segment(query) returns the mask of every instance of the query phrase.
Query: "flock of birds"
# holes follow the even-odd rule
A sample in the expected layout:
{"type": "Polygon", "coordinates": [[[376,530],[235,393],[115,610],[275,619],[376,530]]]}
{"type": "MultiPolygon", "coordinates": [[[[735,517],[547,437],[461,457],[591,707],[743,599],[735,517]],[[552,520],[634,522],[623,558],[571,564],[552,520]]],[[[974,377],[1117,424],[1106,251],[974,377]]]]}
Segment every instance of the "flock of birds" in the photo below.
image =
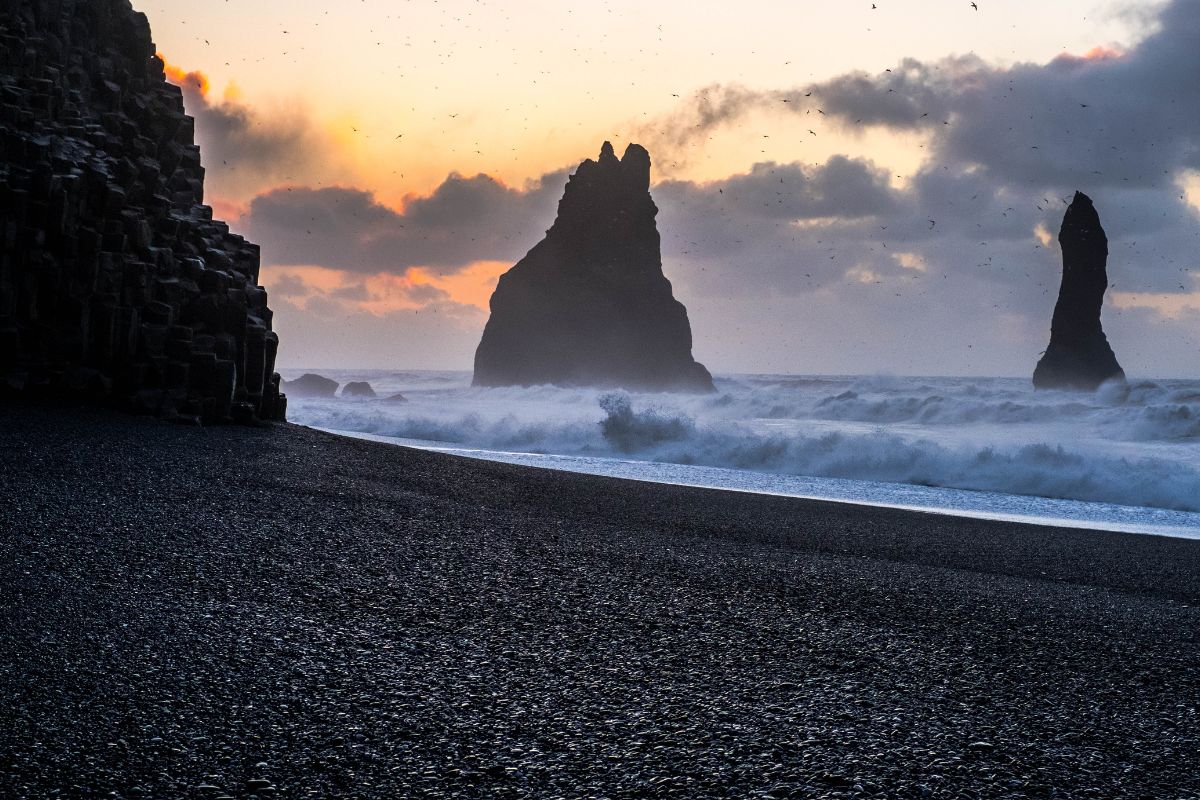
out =
{"type": "MultiPolygon", "coordinates": [[[[1029,213],[1019,213],[1011,205],[998,212],[1000,217],[1014,224],[1027,225],[1029,218],[1029,213]]],[[[850,269],[842,273],[843,281],[849,285],[879,285],[883,282],[879,279],[863,280],[861,275],[854,275],[850,269]]],[[[930,277],[938,277],[936,274],[930,274],[923,270],[900,269],[896,274],[908,280],[917,281],[930,277]]],[[[782,97],[782,103],[797,106],[796,100],[812,99],[813,91],[806,92],[797,92],[794,97],[782,97]]],[[[1051,219],[1053,215],[1047,215],[1051,201],[1047,198],[1043,198],[1043,203],[1034,203],[1040,218],[1051,219]]],[[[717,182],[714,186],[717,194],[733,205],[739,202],[738,198],[725,195],[727,186],[717,182]]],[[[824,119],[828,117],[824,108],[815,105],[804,109],[804,114],[824,119]]],[[[895,220],[900,224],[894,227],[901,229],[902,237],[913,237],[912,221],[895,220]]],[[[927,217],[923,223],[926,232],[941,231],[937,217],[927,217]]],[[[977,265],[984,268],[1006,270],[1005,266],[998,266],[991,255],[977,265]]],[[[681,251],[686,255],[690,255],[699,248],[699,243],[690,240],[681,251]]],[[[369,137],[370,133],[356,125],[350,125],[350,132],[356,136],[369,137]]],[[[815,138],[819,136],[819,126],[812,127],[806,126],[802,129],[811,137],[815,138]]],[[[392,142],[402,142],[407,134],[404,130],[390,135],[392,142]]],[[[446,122],[452,123],[460,117],[460,112],[445,113],[446,122]]],[[[1044,281],[1036,284],[1043,294],[1048,293],[1053,288],[1044,281]]],[[[780,190],[777,194],[776,202],[781,205],[787,202],[786,192],[780,190]]],[[[839,254],[835,248],[829,248],[828,260],[837,261],[839,254]]],[[[977,2],[970,2],[965,5],[975,12],[980,12],[980,7],[977,2]]],[[[876,243],[881,250],[889,250],[887,241],[880,241],[876,243]]],[[[943,126],[951,126],[951,119],[944,119],[936,118],[943,126]]],[[[804,275],[812,283],[818,283],[810,271],[804,275]]],[[[1089,109],[1092,103],[1082,102],[1078,104],[1081,109],[1089,109]]],[[[920,119],[927,119],[932,112],[926,111],[920,114],[920,119]]],[[[873,2],[869,8],[873,11],[879,10],[879,4],[873,2]]],[[[880,225],[879,229],[880,233],[888,231],[889,225],[880,225]]],[[[1040,144],[1029,144],[1030,150],[1039,150],[1040,144]]],[[[1044,247],[1043,241],[1033,244],[1034,249],[1044,247]]],[[[476,142],[475,154],[483,155],[476,142]]],[[[951,276],[944,272],[939,276],[944,280],[951,276]]],[[[677,99],[682,96],[678,93],[671,93],[671,97],[677,99]]],[[[859,125],[864,121],[858,118],[852,124],[859,125]]],[[[955,233],[959,233],[955,224],[950,229],[955,233]]],[[[1069,199],[1062,198],[1063,205],[1069,204],[1069,199]]],[[[770,138],[770,134],[761,134],[762,139],[770,138]]],[[[1178,286],[1182,290],[1186,290],[1186,286],[1182,283],[1178,286]]],[[[281,33],[288,35],[290,29],[284,29],[281,33]]],[[[895,296],[900,297],[903,292],[894,292],[895,296]]],[[[1186,273],[1190,270],[1180,268],[1181,273],[1186,273]]],[[[891,93],[896,90],[888,87],[887,92],[891,93]]],[[[971,200],[976,200],[978,195],[971,197],[971,200]]],[[[706,271],[705,266],[699,269],[706,271]]],[[[378,42],[379,47],[384,43],[378,42]]],[[[783,177],[779,181],[783,184],[783,177]]],[[[982,227],[981,222],[976,225],[982,227]]],[[[1095,174],[1100,174],[1098,169],[1095,174]]],[[[988,242],[982,242],[985,246],[988,242]]],[[[661,35],[661,25],[659,31],[661,35]]]]}

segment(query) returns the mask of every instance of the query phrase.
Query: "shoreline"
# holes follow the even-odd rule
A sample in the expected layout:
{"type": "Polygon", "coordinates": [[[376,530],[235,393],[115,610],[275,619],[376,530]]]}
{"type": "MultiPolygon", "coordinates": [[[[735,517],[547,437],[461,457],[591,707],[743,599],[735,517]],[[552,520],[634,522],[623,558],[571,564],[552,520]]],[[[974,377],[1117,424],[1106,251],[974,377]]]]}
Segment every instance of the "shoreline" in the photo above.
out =
{"type": "MultiPolygon", "coordinates": [[[[568,468],[571,461],[602,460],[611,461],[616,465],[627,463],[687,468],[691,465],[605,457],[585,459],[575,455],[527,453],[516,451],[495,451],[430,441],[400,440],[384,435],[301,425],[323,433],[481,461],[570,473],[622,479],[659,485],[677,486],[874,508],[907,511],[966,519],[975,519],[1069,529],[1097,531],[1200,540],[1200,528],[1164,525],[1151,527],[1119,522],[1109,523],[1083,519],[1049,517],[965,508],[927,506],[751,488],[687,482],[640,476],[636,474],[616,474],[568,468]],[[539,458],[562,459],[564,466],[528,462],[539,458]]],[[[902,488],[931,488],[966,494],[997,495],[1001,493],[950,487],[930,487],[881,483],[902,488]]],[[[1029,495],[1007,495],[1007,497],[1085,505],[1098,505],[1092,501],[1078,501],[1029,495]]],[[[705,472],[741,473],[754,471],[703,465],[705,472]]],[[[1123,509],[1169,513],[1191,513],[1148,507],[1114,506],[1123,509]]],[[[878,483],[864,480],[840,479],[847,482],[878,483]]],[[[775,477],[778,473],[755,473],[775,477]]]]}
{"type": "MultiPolygon", "coordinates": [[[[861,557],[1027,579],[1058,581],[1140,594],[1145,592],[1200,605],[1200,540],[1183,537],[1036,524],[846,502],[658,482],[544,468],[483,459],[465,459],[485,469],[494,468],[507,477],[532,479],[544,474],[546,484],[559,488],[575,480],[595,482],[595,487],[607,492],[645,494],[655,505],[681,501],[700,504],[710,516],[714,507],[749,505],[751,515],[758,499],[774,514],[787,515],[789,502],[796,504],[795,511],[827,517],[825,529],[801,537],[792,532],[747,528],[722,531],[734,541],[861,557]],[[882,524],[920,528],[923,541],[904,543],[893,536],[877,537],[874,532],[882,524]],[[1084,556],[1090,560],[1086,573],[1078,569],[1084,556]],[[1131,571],[1130,559],[1146,559],[1131,571]],[[840,539],[831,528],[844,524],[840,539]],[[1147,578],[1155,569],[1162,570],[1152,581],[1147,578]],[[937,545],[924,554],[921,549],[927,545],[937,545]],[[1143,547],[1140,538],[1156,543],[1143,547]],[[1167,553],[1174,563],[1163,563],[1167,553]]],[[[460,456],[288,423],[292,426],[344,441],[377,444],[438,458],[460,460],[460,456]]],[[[686,517],[688,524],[701,523],[701,515],[686,517]]]]}
{"type": "Polygon", "coordinates": [[[1200,794],[1200,746],[1194,698],[1200,695],[1200,541],[1060,529],[614,479],[477,461],[280,425],[260,429],[188,428],[97,411],[0,407],[0,491],[5,519],[0,557],[0,691],[17,701],[0,705],[0,793],[9,796],[270,796],[389,797],[399,796],[818,797],[1186,797],[1200,794]]]}

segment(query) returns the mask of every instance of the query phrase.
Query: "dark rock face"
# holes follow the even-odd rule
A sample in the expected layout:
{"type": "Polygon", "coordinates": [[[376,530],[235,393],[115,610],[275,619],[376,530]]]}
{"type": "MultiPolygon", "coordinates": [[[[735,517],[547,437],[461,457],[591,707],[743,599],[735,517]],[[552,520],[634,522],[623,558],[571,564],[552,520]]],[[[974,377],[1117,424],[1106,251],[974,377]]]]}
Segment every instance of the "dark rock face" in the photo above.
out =
{"type": "Polygon", "coordinates": [[[281,388],[289,395],[296,397],[319,398],[333,398],[339,387],[338,382],[310,372],[293,381],[281,381],[281,388]]]}
{"type": "Polygon", "coordinates": [[[342,398],[372,399],[376,398],[377,394],[368,382],[350,382],[343,389],[342,394],[342,398]]]}
{"type": "Polygon", "coordinates": [[[691,355],[692,339],[686,308],[673,297],[671,284],[662,271],[659,234],[654,220],[658,211],[649,194],[650,158],[645,148],[631,144],[620,161],[606,141],[597,161],[585,160],[569,180],[554,223],[544,239],[501,278],[491,301],[492,313],[475,356],[474,384],[484,386],[549,384],[615,386],[644,390],[712,392],[712,376],[691,355]]]}
{"type": "Polygon", "coordinates": [[[1063,257],[1063,279],[1052,322],[1050,345],[1034,371],[1033,382],[1036,388],[1060,388],[1094,390],[1107,380],[1124,380],[1124,374],[1104,334],[1100,320],[1104,294],[1108,285],[1106,266],[1108,251],[1107,238],[1091,199],[1078,191],[1066,213],[1059,236],[1063,257]]]}
{"type": "Polygon", "coordinates": [[[282,420],[287,406],[273,368],[278,344],[265,291],[257,285],[260,251],[213,218],[211,209],[202,205],[204,171],[179,88],[166,83],[145,16],[133,10],[128,0],[0,0],[0,387],[41,395],[75,396],[167,417],[190,417],[208,422],[282,420]]]}

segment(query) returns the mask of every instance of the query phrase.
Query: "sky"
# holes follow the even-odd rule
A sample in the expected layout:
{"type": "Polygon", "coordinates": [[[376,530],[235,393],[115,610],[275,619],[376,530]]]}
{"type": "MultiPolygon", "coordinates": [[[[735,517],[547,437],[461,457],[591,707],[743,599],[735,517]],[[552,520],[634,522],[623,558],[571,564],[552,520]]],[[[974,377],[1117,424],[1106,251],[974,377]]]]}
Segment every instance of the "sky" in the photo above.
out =
{"type": "Polygon", "coordinates": [[[362,0],[333,3],[235,0],[187,7],[175,0],[136,0],[196,122],[207,176],[206,203],[264,249],[262,279],[270,294],[284,367],[470,369],[496,278],[534,245],[550,225],[568,173],[606,140],[650,149],[665,272],[690,314],[697,358],[716,372],[1029,375],[1046,343],[1062,265],[1056,237],[1066,202],[1077,188],[1093,197],[1111,241],[1105,331],[1130,376],[1195,376],[1200,370],[1200,110],[1193,93],[1200,66],[1200,0],[979,0],[876,0],[872,2],[484,2],[465,0],[362,0]]]}

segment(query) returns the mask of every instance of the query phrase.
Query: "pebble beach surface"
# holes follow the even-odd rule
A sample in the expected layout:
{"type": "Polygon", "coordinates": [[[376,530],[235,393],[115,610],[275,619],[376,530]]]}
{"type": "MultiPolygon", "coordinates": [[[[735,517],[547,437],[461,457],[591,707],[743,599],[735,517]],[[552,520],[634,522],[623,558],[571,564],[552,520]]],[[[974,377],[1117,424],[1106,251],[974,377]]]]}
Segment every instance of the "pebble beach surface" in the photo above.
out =
{"type": "Polygon", "coordinates": [[[0,407],[0,797],[636,798],[641,797],[1200,798],[1200,541],[1048,528],[616,480],[466,460],[281,425],[261,429],[189,428],[103,412],[0,407]]]}

